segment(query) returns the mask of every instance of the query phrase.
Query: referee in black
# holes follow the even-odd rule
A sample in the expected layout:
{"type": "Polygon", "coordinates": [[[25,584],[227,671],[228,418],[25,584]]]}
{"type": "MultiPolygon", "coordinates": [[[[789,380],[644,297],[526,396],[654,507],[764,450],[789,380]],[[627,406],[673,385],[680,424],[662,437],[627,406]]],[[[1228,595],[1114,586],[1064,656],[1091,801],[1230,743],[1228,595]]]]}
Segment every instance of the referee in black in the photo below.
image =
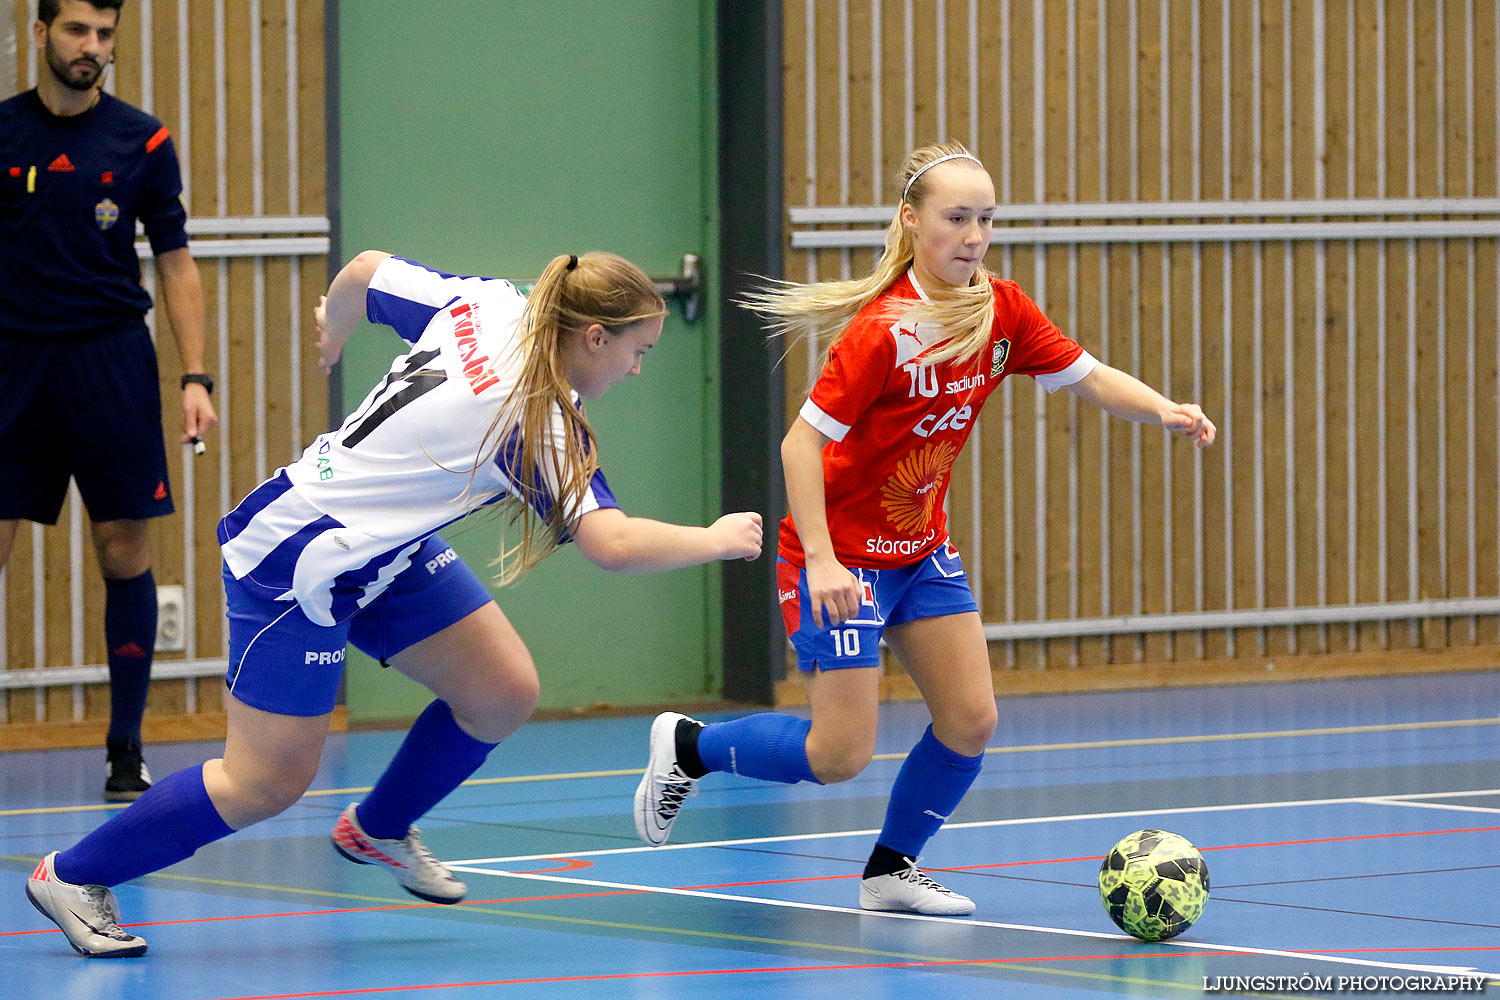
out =
{"type": "Polygon", "coordinates": [[[8,561],[20,519],[55,525],[71,478],[75,479],[90,519],[92,539],[106,587],[104,626],[112,688],[105,800],[132,801],[150,786],[141,751],[141,729],[156,635],[157,599],[150,563],[148,519],[173,513],[161,424],[161,403],[155,350],[143,318],[153,303],[143,288],[134,239],[138,219],[150,239],[169,322],[183,362],[183,442],[197,439],[217,422],[203,360],[204,306],[200,275],[188,249],[178,161],[167,129],[152,116],[102,91],[101,76],[112,59],[122,0],[40,0],[32,35],[42,62],[37,88],[0,103],[0,568],[8,561]]]}

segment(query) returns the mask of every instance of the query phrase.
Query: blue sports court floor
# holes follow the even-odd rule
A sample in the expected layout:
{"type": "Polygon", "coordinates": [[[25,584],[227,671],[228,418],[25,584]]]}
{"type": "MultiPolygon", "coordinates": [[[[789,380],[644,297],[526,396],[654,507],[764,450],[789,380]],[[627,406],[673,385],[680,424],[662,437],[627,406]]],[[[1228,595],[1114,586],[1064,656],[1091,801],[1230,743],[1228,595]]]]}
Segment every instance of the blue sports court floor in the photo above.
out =
{"type": "MultiPolygon", "coordinates": [[[[640,847],[631,825],[631,796],[643,764],[648,718],[546,722],[528,725],[422,824],[427,844],[464,874],[471,900],[453,908],[418,903],[381,872],[337,858],[327,838],[337,812],[375,779],[402,734],[360,733],[331,738],[314,791],[285,815],[207,848],[183,864],[117,889],[126,924],[151,943],[145,958],[84,961],[23,897],[24,880],[44,852],[68,845],[103,819],[101,751],[71,751],[0,756],[0,997],[180,1000],[386,996],[459,1000],[477,997],[951,998],[1128,996],[1182,998],[1231,981],[1260,996],[1332,995],[1309,987],[1359,981],[1362,995],[1404,995],[1423,978],[1500,970],[1500,672],[1300,684],[1001,699],[1001,725],[977,785],[924,857],[924,866],[979,903],[971,919],[864,913],[856,908],[857,879],[901,757],[928,721],[921,704],[886,705],[876,761],[860,779],[837,787],[780,787],[713,774],[688,804],[667,848],[640,847]],[[1210,868],[1214,892],[1201,921],[1174,942],[1148,946],[1117,933],[1100,905],[1095,881],[1101,857],[1119,837],[1144,826],[1174,830],[1200,846],[1210,868]]],[[[148,747],[148,763],[158,775],[213,755],[215,746],[148,747]]]]}

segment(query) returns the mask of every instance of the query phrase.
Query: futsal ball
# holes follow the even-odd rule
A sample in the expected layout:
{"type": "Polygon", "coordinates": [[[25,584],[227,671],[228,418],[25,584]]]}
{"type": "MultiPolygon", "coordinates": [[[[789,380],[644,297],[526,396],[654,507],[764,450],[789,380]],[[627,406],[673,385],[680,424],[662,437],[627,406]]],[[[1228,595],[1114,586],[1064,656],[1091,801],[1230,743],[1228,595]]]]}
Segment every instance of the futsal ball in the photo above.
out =
{"type": "Polygon", "coordinates": [[[1106,856],[1099,873],[1100,896],[1107,912],[1118,927],[1141,940],[1151,942],[1167,940],[1186,930],[1200,917],[1209,895],[1210,883],[1206,865],[1199,851],[1180,835],[1148,828],[1121,839],[1106,856]]]}

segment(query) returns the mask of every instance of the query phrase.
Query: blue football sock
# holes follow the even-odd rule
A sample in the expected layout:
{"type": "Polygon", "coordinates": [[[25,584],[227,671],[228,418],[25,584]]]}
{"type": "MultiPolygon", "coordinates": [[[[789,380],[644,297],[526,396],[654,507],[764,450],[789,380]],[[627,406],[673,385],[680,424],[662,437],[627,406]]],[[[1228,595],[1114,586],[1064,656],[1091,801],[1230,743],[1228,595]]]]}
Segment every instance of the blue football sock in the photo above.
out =
{"type": "Polygon", "coordinates": [[[883,827],[876,843],[915,859],[929,840],[956,808],[978,775],[982,764],[982,755],[969,757],[957,753],[942,744],[929,726],[904,762],[893,787],[883,827]]]}
{"type": "Polygon", "coordinates": [[[110,678],[111,710],[107,740],[140,742],[142,719],[145,709],[157,628],[158,609],[156,587],[152,572],[148,570],[134,579],[105,579],[104,629],[110,678]]]}
{"type": "Polygon", "coordinates": [[[206,792],[200,764],[176,772],[155,783],[140,798],[55,858],[55,871],[60,879],[74,884],[114,886],[164,868],[190,857],[197,849],[234,832],[223,820],[206,792]]]}
{"type": "Polygon", "coordinates": [[[359,824],[369,836],[381,839],[404,838],[410,825],[455,789],[478,769],[496,744],[479,741],[462,730],[456,722],[446,701],[434,700],[414,724],[394,758],[373,789],[359,804],[356,811],[359,824]]]}
{"type": "Polygon", "coordinates": [[[806,742],[811,726],[810,721],[779,713],[760,713],[728,722],[707,724],[698,737],[698,753],[707,769],[790,784],[802,781],[817,782],[808,762],[806,742]]]}

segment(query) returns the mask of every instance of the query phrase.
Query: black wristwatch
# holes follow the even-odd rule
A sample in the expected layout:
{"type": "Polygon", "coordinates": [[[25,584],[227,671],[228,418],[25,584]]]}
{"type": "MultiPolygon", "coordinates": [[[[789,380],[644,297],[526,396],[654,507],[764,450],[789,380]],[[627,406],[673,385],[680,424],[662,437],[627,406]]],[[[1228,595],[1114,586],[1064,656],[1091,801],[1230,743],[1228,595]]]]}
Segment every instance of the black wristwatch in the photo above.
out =
{"type": "Polygon", "coordinates": [[[204,373],[189,373],[181,376],[181,388],[185,390],[189,384],[195,384],[203,386],[207,392],[211,395],[214,388],[214,380],[211,375],[204,373]]]}

